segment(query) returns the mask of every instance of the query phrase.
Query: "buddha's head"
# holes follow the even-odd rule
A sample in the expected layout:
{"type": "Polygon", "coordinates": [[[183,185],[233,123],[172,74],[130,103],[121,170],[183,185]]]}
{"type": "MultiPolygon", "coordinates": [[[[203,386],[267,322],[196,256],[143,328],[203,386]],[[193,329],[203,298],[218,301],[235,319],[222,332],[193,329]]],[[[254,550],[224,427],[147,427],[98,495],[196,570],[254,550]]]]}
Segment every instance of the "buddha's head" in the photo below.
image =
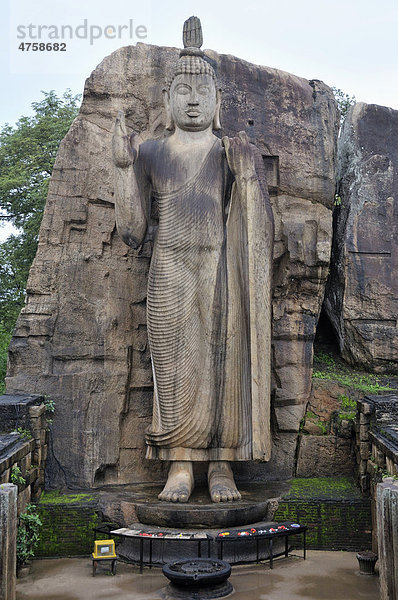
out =
{"type": "Polygon", "coordinates": [[[220,92],[217,88],[215,75],[213,67],[204,59],[204,55],[200,48],[202,44],[202,35],[200,22],[197,17],[191,17],[184,24],[184,30],[183,35],[184,47],[170,77],[164,93],[165,103],[168,119],[166,127],[171,130],[175,127],[188,131],[202,131],[212,126],[216,130],[221,128],[219,119],[220,101],[220,92]]]}

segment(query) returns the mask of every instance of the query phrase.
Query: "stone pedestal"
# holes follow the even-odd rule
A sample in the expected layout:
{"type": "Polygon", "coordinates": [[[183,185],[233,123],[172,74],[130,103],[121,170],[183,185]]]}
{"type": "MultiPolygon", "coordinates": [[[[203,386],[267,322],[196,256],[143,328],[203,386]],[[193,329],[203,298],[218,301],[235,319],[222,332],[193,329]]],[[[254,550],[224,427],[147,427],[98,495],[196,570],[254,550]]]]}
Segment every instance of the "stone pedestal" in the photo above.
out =
{"type": "Polygon", "coordinates": [[[212,503],[206,485],[200,485],[196,486],[187,504],[161,502],[157,498],[163,486],[151,484],[136,484],[132,486],[108,486],[99,491],[99,506],[106,520],[119,523],[124,527],[130,527],[133,521],[137,521],[143,524],[157,527],[188,528],[219,528],[245,526],[252,523],[264,520],[272,521],[282,495],[288,491],[289,487],[286,482],[270,483],[263,484],[255,483],[238,485],[243,499],[236,502],[218,503],[212,503]]]}
{"type": "Polygon", "coordinates": [[[398,482],[392,478],[388,478],[377,486],[376,499],[378,542],[379,568],[380,574],[380,600],[395,600],[398,596],[398,482]]]}
{"type": "Polygon", "coordinates": [[[17,522],[17,486],[10,484],[2,484],[0,487],[0,600],[15,600],[16,596],[16,544],[17,522]]]}
{"type": "MultiPolygon", "coordinates": [[[[274,527],[274,515],[282,496],[288,489],[286,482],[261,484],[246,484],[239,487],[242,497],[238,502],[211,503],[207,487],[199,485],[194,490],[188,503],[184,504],[163,502],[155,499],[163,487],[150,484],[144,484],[132,486],[107,487],[99,492],[101,510],[106,520],[123,522],[128,517],[134,517],[134,521],[125,522],[125,527],[116,530],[121,539],[118,548],[118,555],[131,562],[139,562],[142,558],[144,563],[163,564],[171,561],[185,559],[194,559],[199,556],[209,556],[216,557],[218,553],[218,544],[215,540],[220,532],[244,529],[274,527]],[[134,534],[141,531],[145,543],[134,534]],[[173,539],[164,536],[172,534],[173,539]]],[[[241,538],[238,543],[225,544],[224,559],[233,564],[244,562],[255,562],[258,558],[264,560],[269,558],[269,539],[261,538],[257,543],[252,539],[241,538]]],[[[286,549],[284,540],[274,539],[273,556],[281,555],[286,549]]],[[[109,536],[114,537],[112,531],[109,536]]]]}
{"type": "Polygon", "coordinates": [[[271,484],[252,486],[246,485],[241,486],[242,499],[237,502],[214,503],[210,501],[209,495],[205,487],[194,490],[190,502],[186,504],[163,502],[156,500],[135,503],[135,507],[138,520],[144,524],[162,527],[195,528],[221,528],[245,526],[249,524],[265,520],[271,521],[280,499],[281,490],[271,484]]]}

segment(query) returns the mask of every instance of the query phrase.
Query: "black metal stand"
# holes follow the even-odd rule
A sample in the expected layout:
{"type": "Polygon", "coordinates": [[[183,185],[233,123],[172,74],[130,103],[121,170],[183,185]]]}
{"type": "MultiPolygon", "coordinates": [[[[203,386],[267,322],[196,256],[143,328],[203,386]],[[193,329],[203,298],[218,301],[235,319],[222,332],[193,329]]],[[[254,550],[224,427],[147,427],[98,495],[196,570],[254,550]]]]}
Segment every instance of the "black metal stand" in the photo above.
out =
{"type": "Polygon", "coordinates": [[[255,555],[257,564],[264,560],[269,560],[270,568],[273,569],[274,561],[274,539],[284,538],[284,548],[282,552],[278,549],[278,556],[281,554],[285,557],[289,557],[289,537],[303,534],[303,559],[306,560],[306,536],[307,526],[303,526],[286,522],[281,524],[274,524],[271,528],[269,524],[264,524],[264,529],[258,527],[247,530],[231,529],[214,536],[207,533],[198,538],[196,534],[179,534],[168,532],[133,531],[124,529],[107,532],[113,536],[115,535],[121,538],[131,538],[139,541],[139,552],[137,556],[140,574],[145,564],[150,567],[154,566],[153,557],[154,541],[159,551],[163,561],[165,543],[169,541],[177,541],[181,543],[188,541],[192,544],[197,541],[196,552],[198,559],[207,554],[207,558],[211,558],[213,544],[215,545],[214,549],[218,559],[223,560],[224,554],[224,543],[233,544],[238,544],[243,540],[255,542],[255,555]],[[265,559],[260,559],[260,540],[268,540],[269,557],[265,559]],[[207,542],[205,553],[201,542],[207,542]],[[146,548],[144,542],[148,542],[146,548]]]}
{"type": "Polygon", "coordinates": [[[96,571],[99,563],[106,562],[110,562],[111,564],[111,571],[112,575],[116,575],[116,563],[117,559],[115,558],[100,558],[94,559],[95,558],[92,559],[93,565],[93,576],[97,575],[96,574],[96,571]]]}
{"type": "Polygon", "coordinates": [[[253,539],[256,543],[256,563],[260,563],[259,552],[259,539],[269,539],[269,556],[270,568],[273,569],[274,556],[273,549],[273,540],[276,538],[285,538],[284,556],[289,557],[289,538],[294,535],[303,534],[303,559],[306,560],[306,536],[307,526],[300,526],[293,530],[284,530],[273,533],[256,533],[252,536],[244,537],[217,537],[215,538],[218,543],[218,558],[223,561],[224,549],[224,542],[235,543],[239,543],[242,539],[247,540],[253,539]]]}

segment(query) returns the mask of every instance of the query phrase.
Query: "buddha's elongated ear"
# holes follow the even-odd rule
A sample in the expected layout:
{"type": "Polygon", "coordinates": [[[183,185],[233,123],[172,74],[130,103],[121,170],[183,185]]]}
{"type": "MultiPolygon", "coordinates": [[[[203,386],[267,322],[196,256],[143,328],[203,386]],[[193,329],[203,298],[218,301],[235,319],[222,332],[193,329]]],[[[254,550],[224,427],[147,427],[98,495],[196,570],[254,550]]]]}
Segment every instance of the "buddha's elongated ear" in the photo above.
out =
{"type": "Polygon", "coordinates": [[[170,103],[170,95],[168,90],[167,89],[163,89],[163,99],[166,112],[166,126],[165,124],[166,129],[170,131],[174,130],[175,126],[175,124],[171,114],[170,103]]]}
{"type": "Polygon", "coordinates": [[[217,88],[216,97],[217,101],[216,102],[216,107],[215,114],[213,120],[213,130],[217,131],[221,129],[220,115],[221,97],[221,90],[217,88]]]}

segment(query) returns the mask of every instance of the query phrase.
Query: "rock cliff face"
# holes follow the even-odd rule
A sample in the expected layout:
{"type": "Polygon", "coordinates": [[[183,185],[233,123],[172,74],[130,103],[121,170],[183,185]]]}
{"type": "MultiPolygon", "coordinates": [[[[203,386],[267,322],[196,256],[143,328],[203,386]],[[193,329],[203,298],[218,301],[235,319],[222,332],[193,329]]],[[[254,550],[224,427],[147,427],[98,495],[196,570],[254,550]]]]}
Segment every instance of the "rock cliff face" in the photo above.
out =
{"type": "Polygon", "coordinates": [[[398,276],[398,111],[381,106],[359,103],[350,109],[339,140],[337,178],[341,204],[335,211],[335,238],[333,251],[332,270],[326,297],[325,307],[337,333],[343,358],[352,364],[373,371],[398,373],[398,276]]]}
{"type": "MultiPolygon", "coordinates": [[[[40,235],[39,249],[29,276],[26,305],[19,318],[10,349],[7,391],[47,394],[57,401],[48,466],[49,485],[88,486],[114,482],[162,481],[166,465],[144,459],[144,430],[150,422],[152,406],[152,381],[146,331],[146,282],[151,253],[149,243],[137,252],[126,247],[116,234],[113,201],[113,170],[110,151],[113,123],[118,110],[125,110],[128,129],[139,133],[141,140],[164,134],[165,117],[161,92],[167,73],[178,56],[178,49],[141,45],[122,48],[103,60],[87,80],[81,110],[62,143],[56,160],[40,235]]],[[[311,388],[312,344],[323,298],[331,249],[334,184],[334,162],[338,120],[332,91],[320,81],[311,82],[277,70],[253,65],[236,58],[207,51],[222,90],[222,135],[232,136],[244,129],[264,156],[276,225],[274,275],[273,330],[273,459],[265,465],[239,464],[238,477],[265,476],[276,479],[292,475],[299,426],[311,388]]]]}

